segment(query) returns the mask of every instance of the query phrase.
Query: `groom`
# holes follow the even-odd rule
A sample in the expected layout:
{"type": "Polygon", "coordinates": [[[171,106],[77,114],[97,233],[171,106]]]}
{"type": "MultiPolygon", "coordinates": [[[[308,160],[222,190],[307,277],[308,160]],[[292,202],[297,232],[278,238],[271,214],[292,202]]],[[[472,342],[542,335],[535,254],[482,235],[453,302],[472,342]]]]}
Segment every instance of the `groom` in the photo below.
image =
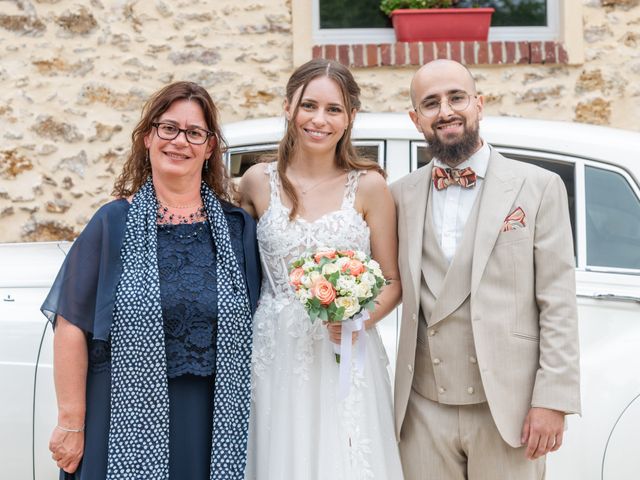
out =
{"type": "Polygon", "coordinates": [[[434,160],[391,186],[398,213],[399,259],[403,294],[403,313],[395,385],[395,421],[406,480],[541,480],[544,476],[546,453],[557,450],[562,442],[565,414],[580,412],[578,345],[573,246],[565,187],[557,175],[540,168],[505,158],[479,137],[479,124],[483,111],[483,98],[477,94],[474,80],[464,65],[448,60],[436,60],[420,68],[411,82],[411,97],[414,108],[409,114],[417,129],[424,134],[434,160]]]}

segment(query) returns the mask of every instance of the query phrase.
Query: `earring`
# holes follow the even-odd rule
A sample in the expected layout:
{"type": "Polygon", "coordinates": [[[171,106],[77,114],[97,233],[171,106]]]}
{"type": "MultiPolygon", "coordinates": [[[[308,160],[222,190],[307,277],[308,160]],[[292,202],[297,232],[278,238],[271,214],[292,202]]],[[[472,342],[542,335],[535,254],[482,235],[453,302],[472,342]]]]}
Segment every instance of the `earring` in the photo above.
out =
{"type": "Polygon", "coordinates": [[[204,171],[205,173],[209,171],[209,161],[206,159],[204,163],[204,171]]]}
{"type": "Polygon", "coordinates": [[[148,164],[150,164],[150,156],[148,148],[146,151],[146,155],[145,162],[148,164]]]}

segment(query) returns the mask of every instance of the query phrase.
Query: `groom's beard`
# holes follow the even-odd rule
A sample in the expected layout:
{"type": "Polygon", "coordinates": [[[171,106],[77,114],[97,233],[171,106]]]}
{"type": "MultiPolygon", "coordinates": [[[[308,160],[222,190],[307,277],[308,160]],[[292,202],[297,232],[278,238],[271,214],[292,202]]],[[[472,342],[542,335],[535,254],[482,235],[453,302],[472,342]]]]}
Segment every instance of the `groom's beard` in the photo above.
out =
{"type": "Polygon", "coordinates": [[[451,167],[455,167],[469,158],[478,148],[481,143],[479,135],[479,122],[477,119],[474,125],[468,125],[464,117],[455,118],[463,123],[463,133],[460,138],[452,141],[442,140],[438,135],[437,127],[441,124],[450,123],[451,119],[447,122],[441,121],[434,122],[432,126],[433,134],[424,133],[432,156],[451,167]]]}

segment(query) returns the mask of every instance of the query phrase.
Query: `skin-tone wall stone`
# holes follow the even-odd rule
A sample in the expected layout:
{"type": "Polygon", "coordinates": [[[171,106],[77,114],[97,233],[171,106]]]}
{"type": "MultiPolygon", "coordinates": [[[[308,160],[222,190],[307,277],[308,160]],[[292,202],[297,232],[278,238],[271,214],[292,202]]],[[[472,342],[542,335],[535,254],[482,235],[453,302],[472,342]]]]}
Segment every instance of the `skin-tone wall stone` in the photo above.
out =
{"type": "MultiPolygon", "coordinates": [[[[91,0],[83,3],[66,0],[4,0],[0,14],[0,242],[73,239],[100,205],[109,200],[114,180],[129,150],[131,131],[148,96],[172,80],[195,80],[209,90],[225,122],[281,114],[284,85],[292,69],[291,0],[175,0],[91,0]]],[[[581,65],[513,65],[472,68],[481,94],[485,95],[487,114],[577,121],[640,130],[640,0],[584,0],[585,63],[581,65]]],[[[383,67],[353,70],[362,90],[363,111],[405,111],[410,107],[408,87],[414,68],[383,67]]]]}

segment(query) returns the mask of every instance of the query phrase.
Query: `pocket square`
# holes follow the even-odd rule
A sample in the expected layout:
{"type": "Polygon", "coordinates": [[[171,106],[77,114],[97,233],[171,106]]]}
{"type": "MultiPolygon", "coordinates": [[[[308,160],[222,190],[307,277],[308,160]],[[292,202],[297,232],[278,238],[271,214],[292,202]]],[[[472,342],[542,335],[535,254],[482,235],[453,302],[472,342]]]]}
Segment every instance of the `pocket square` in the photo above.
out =
{"type": "Polygon", "coordinates": [[[522,228],[526,226],[526,216],[522,208],[518,207],[507,216],[504,221],[500,232],[506,232],[522,228]]]}

